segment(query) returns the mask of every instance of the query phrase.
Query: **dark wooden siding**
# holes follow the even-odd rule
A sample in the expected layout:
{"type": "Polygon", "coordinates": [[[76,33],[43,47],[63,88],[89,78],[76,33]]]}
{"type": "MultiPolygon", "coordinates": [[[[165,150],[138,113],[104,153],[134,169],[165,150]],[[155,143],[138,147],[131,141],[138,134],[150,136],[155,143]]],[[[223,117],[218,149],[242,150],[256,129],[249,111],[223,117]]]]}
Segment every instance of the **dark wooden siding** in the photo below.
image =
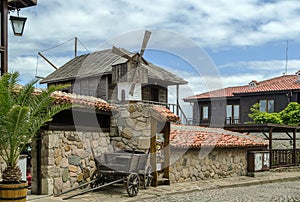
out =
{"type": "Polygon", "coordinates": [[[104,99],[104,100],[108,100],[112,98],[113,92],[115,87],[116,86],[111,83],[111,76],[107,75],[103,76],[95,77],[91,77],[82,79],[78,79],[74,81],[62,82],[61,82],[50,84],[47,86],[56,85],[71,84],[72,86],[68,92],[82,95],[98,97],[104,99]],[[107,87],[109,88],[107,91],[107,87]]]}
{"type": "Polygon", "coordinates": [[[165,103],[169,102],[168,101],[168,89],[165,87],[157,85],[145,85],[143,86],[142,87],[142,100],[149,101],[155,101],[165,103]],[[153,90],[158,91],[158,98],[157,100],[153,100],[153,90]]]}
{"type": "MultiPolygon", "coordinates": [[[[288,97],[286,93],[274,93],[274,94],[254,95],[245,96],[241,97],[240,101],[241,103],[240,110],[241,108],[241,123],[245,123],[246,122],[251,121],[251,120],[248,115],[250,113],[251,113],[250,109],[254,104],[259,102],[259,100],[269,99],[273,99],[274,101],[274,111],[277,112],[278,112],[284,109],[288,104],[290,100],[289,101],[288,97]]],[[[294,99],[295,98],[290,99],[293,101],[294,99]]]]}

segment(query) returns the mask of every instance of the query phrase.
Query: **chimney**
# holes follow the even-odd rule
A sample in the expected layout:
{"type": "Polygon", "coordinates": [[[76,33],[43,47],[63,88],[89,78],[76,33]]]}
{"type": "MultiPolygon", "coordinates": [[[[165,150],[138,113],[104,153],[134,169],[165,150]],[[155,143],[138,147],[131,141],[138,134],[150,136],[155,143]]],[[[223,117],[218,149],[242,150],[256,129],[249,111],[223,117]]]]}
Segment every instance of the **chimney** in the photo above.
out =
{"type": "Polygon", "coordinates": [[[299,70],[295,73],[297,77],[297,83],[300,83],[300,70],[299,70]]]}
{"type": "Polygon", "coordinates": [[[260,83],[255,80],[253,80],[249,83],[249,87],[255,87],[260,83]]]}

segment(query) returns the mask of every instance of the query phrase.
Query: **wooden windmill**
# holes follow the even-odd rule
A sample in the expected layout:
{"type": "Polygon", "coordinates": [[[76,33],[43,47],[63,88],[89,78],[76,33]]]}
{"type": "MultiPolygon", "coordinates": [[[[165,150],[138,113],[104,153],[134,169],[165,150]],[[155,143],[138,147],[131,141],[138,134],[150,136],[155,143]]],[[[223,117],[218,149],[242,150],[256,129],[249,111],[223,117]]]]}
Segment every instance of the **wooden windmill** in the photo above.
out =
{"type": "Polygon", "coordinates": [[[121,61],[115,65],[118,68],[115,68],[115,75],[122,76],[121,80],[119,77],[117,84],[118,92],[118,96],[119,100],[124,100],[124,99],[132,101],[138,101],[142,100],[142,93],[141,89],[143,83],[148,83],[148,72],[144,65],[148,65],[147,61],[143,60],[143,55],[147,46],[151,33],[150,31],[146,30],[144,36],[140,52],[135,54],[129,54],[122,50],[113,46],[112,51],[113,53],[118,55],[127,60],[125,61],[121,61]],[[122,62],[123,66],[119,66],[122,62]],[[123,73],[126,72],[126,75],[123,73]]]}

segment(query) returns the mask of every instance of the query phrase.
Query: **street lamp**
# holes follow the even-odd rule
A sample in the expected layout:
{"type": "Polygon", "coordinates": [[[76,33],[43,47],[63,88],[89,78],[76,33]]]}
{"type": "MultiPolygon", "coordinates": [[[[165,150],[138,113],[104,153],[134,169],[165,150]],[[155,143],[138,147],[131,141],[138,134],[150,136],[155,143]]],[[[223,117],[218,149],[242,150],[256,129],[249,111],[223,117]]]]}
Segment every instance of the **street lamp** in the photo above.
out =
{"type": "MultiPolygon", "coordinates": [[[[37,5],[37,0],[1,0],[0,3],[0,23],[1,25],[0,30],[1,34],[0,39],[0,52],[1,56],[0,60],[1,68],[1,75],[7,73],[8,69],[8,56],[7,52],[8,46],[8,35],[7,24],[8,18],[8,11],[29,7],[37,5]]],[[[15,17],[11,16],[10,18],[13,26],[13,30],[15,35],[20,36],[22,35],[24,29],[25,21],[27,20],[21,19],[24,21],[20,21],[19,17],[15,17]]]]}
{"type": "Polygon", "coordinates": [[[24,29],[25,25],[25,23],[27,19],[26,17],[12,16],[10,16],[10,19],[13,31],[15,36],[22,36],[23,34],[24,29]]]}

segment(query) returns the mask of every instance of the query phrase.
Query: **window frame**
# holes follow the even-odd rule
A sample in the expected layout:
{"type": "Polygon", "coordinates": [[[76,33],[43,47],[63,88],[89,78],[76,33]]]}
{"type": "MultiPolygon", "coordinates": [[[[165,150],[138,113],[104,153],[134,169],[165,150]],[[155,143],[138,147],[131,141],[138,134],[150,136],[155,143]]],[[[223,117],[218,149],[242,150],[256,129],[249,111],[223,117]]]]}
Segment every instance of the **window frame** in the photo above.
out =
{"type": "Polygon", "coordinates": [[[209,118],[209,106],[207,105],[203,105],[201,108],[201,116],[202,120],[208,120],[209,118]],[[206,109],[205,111],[203,110],[206,109]],[[205,112],[207,113],[204,113],[205,112]]]}
{"type": "Polygon", "coordinates": [[[240,123],[240,105],[238,104],[227,104],[226,107],[226,124],[233,124],[240,123]],[[228,111],[229,105],[230,107],[230,111],[228,111]],[[228,112],[230,112],[230,116],[228,116],[228,112]],[[228,119],[229,117],[229,121],[228,123],[228,119]],[[236,110],[237,109],[239,110],[236,110]]]}
{"type": "Polygon", "coordinates": [[[259,106],[259,110],[260,112],[274,113],[275,111],[275,99],[260,99],[259,101],[258,99],[259,106]],[[261,102],[264,101],[265,101],[265,109],[266,110],[262,111],[261,106],[261,102]],[[272,109],[274,109],[270,112],[270,111],[269,107],[270,103],[271,100],[273,102],[271,110],[272,109]]]}

